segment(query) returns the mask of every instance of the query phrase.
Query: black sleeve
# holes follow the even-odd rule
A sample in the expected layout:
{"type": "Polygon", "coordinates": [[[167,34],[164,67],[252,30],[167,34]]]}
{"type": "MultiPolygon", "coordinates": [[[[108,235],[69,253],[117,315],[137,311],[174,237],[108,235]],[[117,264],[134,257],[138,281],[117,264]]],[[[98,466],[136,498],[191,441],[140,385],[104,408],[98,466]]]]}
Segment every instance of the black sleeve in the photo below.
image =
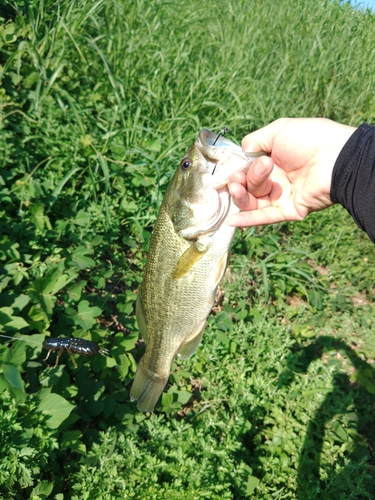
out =
{"type": "Polygon", "coordinates": [[[364,230],[375,244],[375,127],[365,123],[360,126],[352,135],[342,149],[336,161],[333,169],[330,196],[332,201],[340,204],[345,207],[360,228],[364,230]]]}

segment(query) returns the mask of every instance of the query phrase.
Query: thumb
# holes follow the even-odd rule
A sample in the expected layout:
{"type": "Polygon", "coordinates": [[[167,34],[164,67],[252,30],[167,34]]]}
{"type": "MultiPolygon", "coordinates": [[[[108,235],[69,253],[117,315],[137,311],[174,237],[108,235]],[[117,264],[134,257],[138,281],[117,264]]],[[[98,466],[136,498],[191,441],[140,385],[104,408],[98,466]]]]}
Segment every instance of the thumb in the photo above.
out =
{"type": "Polygon", "coordinates": [[[256,152],[263,151],[267,153],[271,153],[272,151],[274,139],[279,132],[286,124],[290,119],[286,118],[281,118],[245,136],[242,140],[242,147],[243,151],[248,152],[256,152]]]}

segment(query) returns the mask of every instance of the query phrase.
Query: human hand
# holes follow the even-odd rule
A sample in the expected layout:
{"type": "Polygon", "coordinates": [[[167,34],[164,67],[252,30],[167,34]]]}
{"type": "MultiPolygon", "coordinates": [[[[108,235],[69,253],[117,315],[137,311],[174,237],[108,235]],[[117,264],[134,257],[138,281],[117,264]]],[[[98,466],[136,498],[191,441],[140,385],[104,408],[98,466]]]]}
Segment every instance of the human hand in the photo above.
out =
{"type": "Polygon", "coordinates": [[[233,226],[249,226],[270,224],[284,221],[303,220],[310,212],[322,210],[333,204],[330,198],[330,192],[332,172],[336,160],[342,148],[355,130],[355,128],[322,118],[281,118],[243,138],[242,149],[247,152],[265,151],[270,156],[262,156],[253,163],[247,173],[237,172],[230,177],[228,183],[229,191],[235,203],[242,211],[229,217],[227,223],[233,226]]]}

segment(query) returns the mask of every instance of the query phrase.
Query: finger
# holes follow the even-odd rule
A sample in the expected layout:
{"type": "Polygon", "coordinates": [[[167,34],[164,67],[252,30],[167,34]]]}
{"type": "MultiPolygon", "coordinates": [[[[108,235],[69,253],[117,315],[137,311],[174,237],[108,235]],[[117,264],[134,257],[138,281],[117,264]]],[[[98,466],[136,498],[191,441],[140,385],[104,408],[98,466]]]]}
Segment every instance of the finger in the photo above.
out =
{"type": "Polygon", "coordinates": [[[237,214],[230,215],[226,221],[226,224],[237,227],[243,227],[260,226],[272,224],[286,221],[286,218],[278,207],[269,206],[265,208],[261,209],[237,213],[237,214]]]}
{"type": "Polygon", "coordinates": [[[247,178],[246,173],[245,173],[242,171],[237,171],[229,176],[228,181],[228,187],[231,183],[235,182],[234,183],[240,184],[245,187],[247,186],[247,178]]]}
{"type": "Polygon", "coordinates": [[[247,174],[247,189],[249,193],[256,197],[267,196],[271,192],[272,188],[272,182],[269,178],[273,170],[274,166],[273,160],[269,157],[264,156],[261,157],[252,164],[247,174]]]}
{"type": "Polygon", "coordinates": [[[243,151],[250,152],[255,152],[264,151],[268,153],[272,152],[274,138],[281,128],[283,128],[290,119],[286,118],[282,118],[270,123],[266,126],[251,133],[244,137],[242,141],[242,147],[243,151]]]}
{"type": "Polygon", "coordinates": [[[242,184],[235,182],[231,182],[228,186],[229,191],[236,206],[242,210],[253,210],[258,207],[258,203],[256,199],[252,196],[242,184]]]}

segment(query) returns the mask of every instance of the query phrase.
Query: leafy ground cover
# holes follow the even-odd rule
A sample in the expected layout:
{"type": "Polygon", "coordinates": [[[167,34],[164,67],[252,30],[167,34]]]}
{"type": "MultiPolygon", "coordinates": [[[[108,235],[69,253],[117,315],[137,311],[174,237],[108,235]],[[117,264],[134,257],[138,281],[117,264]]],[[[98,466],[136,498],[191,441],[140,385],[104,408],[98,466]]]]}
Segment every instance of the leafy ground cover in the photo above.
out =
{"type": "Polygon", "coordinates": [[[233,247],[233,256],[200,349],[190,360],[174,364],[169,385],[152,416],[138,413],[128,399],[128,391],[144,346],[138,339],[133,307],[146,256],[147,244],[165,187],[183,152],[204,125],[216,131],[227,125],[234,140],[280,116],[324,116],[354,125],[375,119],[373,56],[375,44],[374,16],[327,0],[212,2],[208,5],[192,0],[178,2],[101,0],[19,1],[0,6],[0,211],[0,334],[17,340],[2,337],[0,348],[0,494],[1,498],[106,499],[207,499],[230,498],[353,499],[374,498],[374,359],[374,247],[340,206],[312,216],[302,223],[238,231],[233,247]],[[60,335],[91,339],[110,351],[109,357],[77,358],[77,370],[64,353],[57,368],[43,363],[42,340],[60,335]]]}

